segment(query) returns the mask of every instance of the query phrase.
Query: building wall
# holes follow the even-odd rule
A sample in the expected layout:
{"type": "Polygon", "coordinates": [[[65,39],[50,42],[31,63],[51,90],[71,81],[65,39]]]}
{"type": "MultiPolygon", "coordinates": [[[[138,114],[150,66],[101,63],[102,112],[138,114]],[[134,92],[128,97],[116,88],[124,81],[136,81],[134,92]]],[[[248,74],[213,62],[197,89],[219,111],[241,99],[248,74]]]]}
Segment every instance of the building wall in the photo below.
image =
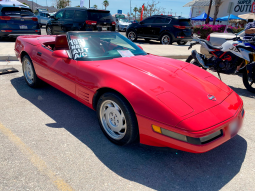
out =
{"type": "MultiPolygon", "coordinates": [[[[232,14],[236,16],[243,14],[250,13],[251,11],[251,6],[254,0],[223,0],[223,2],[220,7],[219,9],[219,13],[218,13],[217,17],[222,17],[228,15],[227,10],[230,2],[233,2],[234,4],[233,8],[232,9],[232,14]]],[[[192,17],[195,17],[201,14],[202,14],[202,12],[199,14],[198,15],[199,11],[204,10],[207,14],[209,6],[206,6],[202,7],[193,7],[193,10],[192,17]],[[195,9],[195,13],[194,11],[195,9]]],[[[215,6],[212,6],[211,8],[210,17],[214,17],[215,6]]]]}

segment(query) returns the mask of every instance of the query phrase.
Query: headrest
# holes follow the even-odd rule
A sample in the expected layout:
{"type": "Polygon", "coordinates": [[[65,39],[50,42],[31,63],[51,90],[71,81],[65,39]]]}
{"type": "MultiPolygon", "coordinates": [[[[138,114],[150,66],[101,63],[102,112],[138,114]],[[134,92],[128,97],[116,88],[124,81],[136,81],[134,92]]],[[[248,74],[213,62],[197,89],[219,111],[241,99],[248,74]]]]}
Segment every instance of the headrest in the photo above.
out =
{"type": "Polygon", "coordinates": [[[67,40],[66,35],[58,35],[57,37],[56,35],[55,44],[55,50],[67,50],[69,49],[67,40]]]}

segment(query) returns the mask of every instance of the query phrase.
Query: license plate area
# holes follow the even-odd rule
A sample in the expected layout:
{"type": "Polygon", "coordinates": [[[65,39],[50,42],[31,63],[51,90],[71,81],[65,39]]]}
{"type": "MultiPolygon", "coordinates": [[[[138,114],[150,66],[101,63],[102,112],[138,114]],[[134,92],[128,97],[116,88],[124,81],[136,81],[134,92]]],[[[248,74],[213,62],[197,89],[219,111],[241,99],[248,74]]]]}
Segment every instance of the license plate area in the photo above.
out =
{"type": "Polygon", "coordinates": [[[20,27],[19,25],[20,29],[27,29],[27,26],[25,25],[20,25],[20,27]]]}

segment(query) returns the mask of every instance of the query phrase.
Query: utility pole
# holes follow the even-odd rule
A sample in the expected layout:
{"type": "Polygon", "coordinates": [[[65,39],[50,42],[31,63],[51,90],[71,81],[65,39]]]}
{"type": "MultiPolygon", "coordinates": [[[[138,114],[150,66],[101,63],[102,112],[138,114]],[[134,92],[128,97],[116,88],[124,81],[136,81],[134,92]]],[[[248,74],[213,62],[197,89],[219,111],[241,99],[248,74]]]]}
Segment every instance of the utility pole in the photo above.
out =
{"type": "Polygon", "coordinates": [[[89,1],[89,9],[90,7],[90,0],[89,1]]]}
{"type": "Polygon", "coordinates": [[[130,20],[131,12],[131,0],[130,1],[130,14],[129,18],[130,20]]]}

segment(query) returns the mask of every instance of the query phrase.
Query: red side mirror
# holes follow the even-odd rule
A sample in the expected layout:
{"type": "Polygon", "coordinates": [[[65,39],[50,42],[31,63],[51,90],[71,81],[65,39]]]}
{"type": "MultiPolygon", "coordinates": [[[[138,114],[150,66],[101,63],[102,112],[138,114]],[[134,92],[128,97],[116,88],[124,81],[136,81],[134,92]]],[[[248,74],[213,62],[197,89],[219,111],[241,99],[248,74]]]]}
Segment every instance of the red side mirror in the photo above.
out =
{"type": "Polygon", "coordinates": [[[68,55],[66,51],[67,50],[56,50],[54,51],[53,51],[52,55],[53,57],[66,59],[70,57],[68,55]]]}
{"type": "Polygon", "coordinates": [[[137,45],[139,48],[143,50],[143,48],[139,45],[137,45]]]}

